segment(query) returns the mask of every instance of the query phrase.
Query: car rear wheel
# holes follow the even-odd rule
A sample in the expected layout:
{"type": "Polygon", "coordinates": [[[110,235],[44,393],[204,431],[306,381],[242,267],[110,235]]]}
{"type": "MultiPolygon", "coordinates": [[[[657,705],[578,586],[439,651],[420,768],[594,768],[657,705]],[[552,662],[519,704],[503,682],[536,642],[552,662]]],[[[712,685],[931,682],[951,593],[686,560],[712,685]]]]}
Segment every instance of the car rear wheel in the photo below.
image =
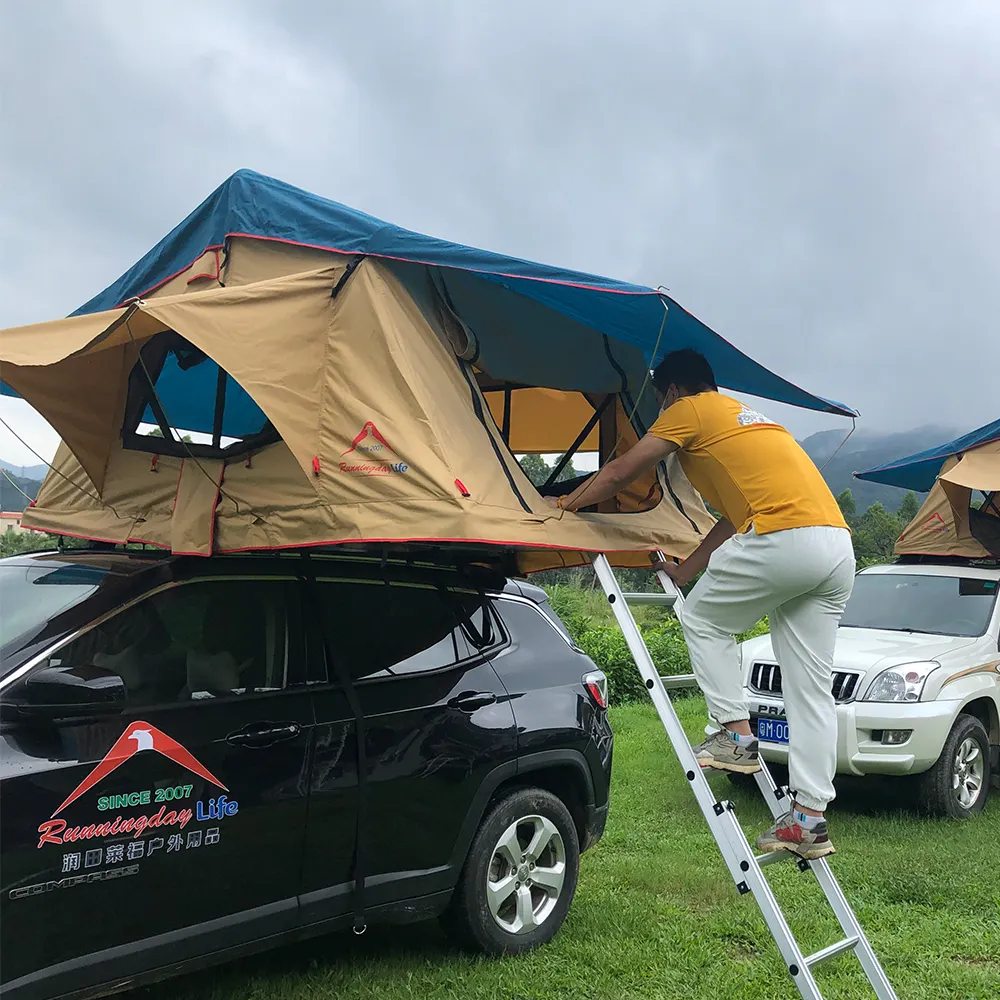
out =
{"type": "Polygon", "coordinates": [[[494,955],[523,953],[549,941],[556,934],[565,918],[575,892],[579,868],[579,841],[573,818],[560,798],[545,790],[532,788],[514,791],[492,806],[474,839],[451,904],[441,920],[447,932],[459,944],[494,955]]]}
{"type": "Polygon", "coordinates": [[[964,713],[959,716],[948,737],[938,761],[924,775],[921,786],[921,797],[930,812],[954,818],[966,819],[982,811],[988,796],[990,781],[990,744],[987,732],[981,721],[973,716],[964,713]]]}

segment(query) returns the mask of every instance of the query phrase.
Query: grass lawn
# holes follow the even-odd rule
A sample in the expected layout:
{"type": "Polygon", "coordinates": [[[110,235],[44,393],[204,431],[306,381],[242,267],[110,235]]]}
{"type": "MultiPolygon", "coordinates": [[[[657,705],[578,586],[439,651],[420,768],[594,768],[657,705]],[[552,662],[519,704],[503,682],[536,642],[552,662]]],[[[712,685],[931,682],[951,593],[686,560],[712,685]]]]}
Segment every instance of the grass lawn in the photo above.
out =
{"type": "MultiPolygon", "coordinates": [[[[372,929],[361,939],[348,934],[331,936],[137,992],[149,1000],[401,1000],[405,998],[576,1000],[619,997],[646,1000],[780,1000],[797,996],[752,898],[738,896],[651,706],[641,704],[612,711],[617,738],[611,817],[605,839],[583,858],[579,890],[565,927],[551,945],[519,960],[487,961],[454,952],[434,924],[372,929]]],[[[965,823],[930,820],[909,810],[897,783],[844,787],[830,812],[831,834],[839,850],[831,863],[902,1000],[996,1000],[1000,995],[1000,795],[977,820],[965,823]]],[[[767,870],[802,945],[810,952],[839,938],[838,929],[811,877],[783,864],[767,870]]],[[[872,997],[854,956],[846,954],[821,967],[816,973],[826,1000],[872,997]]],[[[755,793],[735,791],[719,774],[719,796],[733,798],[750,839],[771,819],[755,793]]],[[[681,700],[677,706],[689,734],[698,738],[705,708],[699,698],[681,700]]]]}

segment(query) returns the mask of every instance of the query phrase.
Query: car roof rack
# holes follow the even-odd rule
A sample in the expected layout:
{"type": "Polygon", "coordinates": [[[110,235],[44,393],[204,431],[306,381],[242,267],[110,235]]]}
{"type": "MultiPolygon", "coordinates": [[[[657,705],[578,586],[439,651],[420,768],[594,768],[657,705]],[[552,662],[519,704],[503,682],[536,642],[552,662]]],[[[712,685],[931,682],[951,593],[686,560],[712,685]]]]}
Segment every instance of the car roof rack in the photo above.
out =
{"type": "Polygon", "coordinates": [[[976,557],[921,554],[905,554],[897,557],[894,563],[900,565],[929,565],[952,566],[963,566],[983,568],[1000,568],[1000,557],[976,557]]]}

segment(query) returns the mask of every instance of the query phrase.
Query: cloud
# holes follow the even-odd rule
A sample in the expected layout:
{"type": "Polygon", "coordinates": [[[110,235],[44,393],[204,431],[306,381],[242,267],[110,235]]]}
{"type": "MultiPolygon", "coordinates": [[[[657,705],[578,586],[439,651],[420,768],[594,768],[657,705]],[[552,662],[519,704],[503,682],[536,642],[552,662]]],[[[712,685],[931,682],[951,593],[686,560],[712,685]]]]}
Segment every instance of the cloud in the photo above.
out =
{"type": "MultiPolygon", "coordinates": [[[[891,431],[934,421],[969,428],[996,417],[1000,349],[994,315],[1000,217],[1000,13],[993,3],[760,3],[566,2],[333,4],[252,0],[222,8],[186,2],[161,5],[63,3],[5,5],[0,24],[0,67],[5,139],[0,157],[0,297],[3,325],[65,314],[116,277],[236,168],[247,165],[412,228],[520,256],[667,287],[679,301],[751,355],[801,385],[859,407],[867,426],[891,431]]],[[[801,433],[837,423],[781,409],[780,417],[801,433]]]]}

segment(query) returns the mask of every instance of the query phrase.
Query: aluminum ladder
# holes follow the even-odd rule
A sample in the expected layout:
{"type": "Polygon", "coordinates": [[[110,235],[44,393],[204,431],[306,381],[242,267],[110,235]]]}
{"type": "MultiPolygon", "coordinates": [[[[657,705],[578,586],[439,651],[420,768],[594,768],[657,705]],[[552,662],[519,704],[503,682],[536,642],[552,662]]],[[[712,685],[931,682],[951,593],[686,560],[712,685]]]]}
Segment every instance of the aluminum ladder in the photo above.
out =
{"type": "MultiPolygon", "coordinates": [[[[730,800],[718,800],[695,756],[666,690],[696,686],[694,674],[660,677],[629,607],[630,602],[673,606],[684,600],[668,575],[660,570],[656,574],[664,593],[624,594],[605,555],[599,554],[593,558],[594,569],[699,805],[740,894],[752,893],[775,941],[794,984],[803,1000],[823,1000],[812,970],[825,961],[851,950],[857,957],[878,1000],[899,1000],[857,919],[825,859],[807,861],[786,850],[757,856],[747,839],[730,800]],[[803,954],[764,874],[764,867],[781,861],[796,862],[801,872],[812,870],[845,936],[841,940],[810,955],[803,954]]],[[[788,789],[777,787],[762,759],[760,771],[753,776],[775,819],[787,811],[790,799],[788,789]]],[[[659,552],[654,558],[666,561],[659,552]]]]}

